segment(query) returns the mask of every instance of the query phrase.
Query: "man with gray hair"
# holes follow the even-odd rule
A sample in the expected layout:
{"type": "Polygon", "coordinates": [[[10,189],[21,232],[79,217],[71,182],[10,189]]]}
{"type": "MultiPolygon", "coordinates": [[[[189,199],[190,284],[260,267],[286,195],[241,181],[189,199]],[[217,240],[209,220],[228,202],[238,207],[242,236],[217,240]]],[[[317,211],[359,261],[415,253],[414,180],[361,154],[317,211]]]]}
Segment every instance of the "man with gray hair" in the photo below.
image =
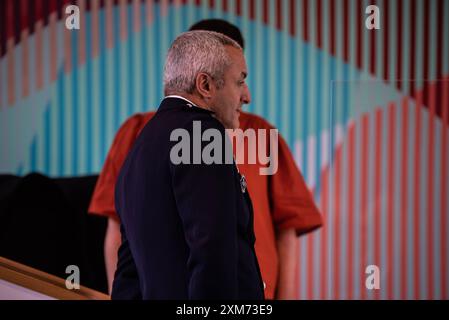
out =
{"type": "Polygon", "coordinates": [[[225,128],[238,129],[238,119],[242,105],[250,102],[250,95],[245,80],[247,73],[246,63],[244,58],[242,49],[238,43],[223,34],[207,31],[198,31],[196,32],[187,32],[176,39],[168,53],[164,70],[164,90],[166,95],[182,94],[185,98],[189,99],[200,107],[213,112],[225,128]],[[225,70],[229,71],[227,75],[231,83],[225,88],[225,70]],[[193,96],[196,89],[200,97],[193,96]],[[206,35],[214,35],[210,38],[205,38],[206,35]],[[203,101],[196,101],[199,98],[203,101]]]}
{"type": "MultiPolygon", "coordinates": [[[[226,149],[231,147],[226,141],[225,129],[238,128],[242,105],[250,102],[250,94],[246,84],[247,68],[241,47],[236,42],[221,34],[207,31],[192,31],[180,35],[173,43],[168,53],[164,71],[164,89],[166,95],[154,117],[146,125],[134,144],[119,174],[115,192],[116,209],[121,221],[122,242],[118,255],[118,264],[112,291],[112,299],[263,299],[263,284],[254,248],[253,211],[251,201],[236,166],[225,161],[209,164],[200,163],[196,164],[173,163],[170,157],[171,151],[176,142],[172,138],[172,133],[178,129],[184,129],[192,137],[195,133],[194,123],[200,122],[201,133],[211,129],[219,132],[223,138],[221,156],[227,154],[226,149]]],[[[195,141],[189,140],[188,150],[195,150],[195,141]]],[[[201,151],[205,147],[201,141],[201,151]]],[[[198,156],[190,152],[188,156],[198,156]]]]}

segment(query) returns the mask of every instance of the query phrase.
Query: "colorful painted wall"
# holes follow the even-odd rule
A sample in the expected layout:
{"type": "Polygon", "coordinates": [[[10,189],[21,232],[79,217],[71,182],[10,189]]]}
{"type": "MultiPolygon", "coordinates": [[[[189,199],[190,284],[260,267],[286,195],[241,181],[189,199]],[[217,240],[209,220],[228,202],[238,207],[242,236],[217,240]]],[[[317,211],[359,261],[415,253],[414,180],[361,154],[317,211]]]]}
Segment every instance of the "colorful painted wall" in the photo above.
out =
{"type": "Polygon", "coordinates": [[[310,236],[302,237],[299,244],[300,262],[298,272],[299,299],[448,299],[449,162],[449,78],[449,0],[247,0],[160,0],[104,1],[6,0],[0,2],[0,172],[20,174],[37,171],[53,176],[68,176],[98,173],[114,135],[121,123],[131,114],[157,108],[162,96],[162,71],[165,53],[174,37],[200,19],[217,17],[226,19],[240,27],[246,40],[246,54],[249,70],[248,82],[253,98],[249,111],[262,115],[277,127],[288,142],[297,162],[325,218],[325,227],[310,236]],[[81,10],[81,28],[78,32],[65,29],[65,4],[77,4],[81,10]],[[368,30],[365,26],[365,7],[375,3],[380,9],[381,30],[368,30]],[[372,264],[380,267],[381,290],[367,290],[365,268],[372,264]]]}

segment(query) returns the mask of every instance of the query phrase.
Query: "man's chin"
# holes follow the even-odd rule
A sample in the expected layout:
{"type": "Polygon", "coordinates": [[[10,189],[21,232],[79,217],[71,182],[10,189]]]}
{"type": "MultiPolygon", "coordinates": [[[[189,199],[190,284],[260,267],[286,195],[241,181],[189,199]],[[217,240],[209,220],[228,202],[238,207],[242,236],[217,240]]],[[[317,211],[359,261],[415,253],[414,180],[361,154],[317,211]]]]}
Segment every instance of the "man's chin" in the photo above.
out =
{"type": "Polygon", "coordinates": [[[224,119],[217,118],[223,125],[225,128],[226,129],[238,129],[240,125],[239,117],[237,117],[229,121],[224,121],[224,119]]]}
{"type": "Polygon", "coordinates": [[[239,112],[237,117],[236,117],[233,122],[234,124],[234,128],[232,129],[238,129],[240,126],[240,119],[241,113],[239,112]]]}

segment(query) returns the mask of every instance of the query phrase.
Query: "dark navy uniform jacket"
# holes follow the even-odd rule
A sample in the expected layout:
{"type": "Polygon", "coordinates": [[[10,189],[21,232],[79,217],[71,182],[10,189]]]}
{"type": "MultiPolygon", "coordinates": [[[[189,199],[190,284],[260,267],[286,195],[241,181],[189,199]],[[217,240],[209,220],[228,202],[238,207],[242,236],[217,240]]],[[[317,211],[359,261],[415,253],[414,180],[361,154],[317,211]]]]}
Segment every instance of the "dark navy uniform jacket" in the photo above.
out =
{"type": "MultiPolygon", "coordinates": [[[[219,129],[224,141],[225,130],[221,123],[212,116],[212,112],[191,105],[186,100],[174,97],[167,97],[162,102],[155,116],[143,129],[130,152],[119,174],[115,192],[115,204],[121,222],[122,244],[118,253],[118,264],[113,284],[112,299],[263,299],[263,284],[254,248],[253,211],[248,193],[241,185],[241,178],[235,164],[175,164],[170,160],[170,150],[178,141],[170,141],[170,134],[177,128],[187,129],[193,144],[193,121],[201,121],[202,132],[210,128],[219,129]]],[[[210,143],[203,142],[202,147],[210,143]]]]}

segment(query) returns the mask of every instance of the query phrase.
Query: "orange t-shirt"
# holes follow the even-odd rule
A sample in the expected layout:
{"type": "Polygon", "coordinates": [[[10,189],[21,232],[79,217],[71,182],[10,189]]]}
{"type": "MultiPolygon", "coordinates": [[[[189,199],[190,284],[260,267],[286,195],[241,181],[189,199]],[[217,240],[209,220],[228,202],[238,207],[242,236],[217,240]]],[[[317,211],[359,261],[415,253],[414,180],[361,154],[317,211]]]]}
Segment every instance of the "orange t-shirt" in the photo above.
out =
{"type": "MultiPolygon", "coordinates": [[[[260,175],[259,170],[262,166],[258,161],[254,164],[238,164],[239,170],[246,177],[249,193],[252,200],[254,212],[254,227],[256,239],[255,248],[263,280],[266,285],[265,296],[268,300],[274,298],[278,277],[278,259],[275,234],[277,229],[295,228],[299,235],[313,230],[322,225],[322,219],[310,193],[296,165],[284,139],[279,134],[278,147],[278,171],[273,175],[260,175]]],[[[153,117],[154,112],[134,114],[122,125],[115,137],[96,185],[88,212],[118,219],[115,209],[114,200],[114,194],[115,184],[121,167],[136,138],[145,125],[153,117]]],[[[240,113],[240,127],[243,131],[249,128],[256,129],[275,129],[261,117],[247,113],[240,113]]],[[[247,149],[247,140],[245,144],[247,149]]]]}

